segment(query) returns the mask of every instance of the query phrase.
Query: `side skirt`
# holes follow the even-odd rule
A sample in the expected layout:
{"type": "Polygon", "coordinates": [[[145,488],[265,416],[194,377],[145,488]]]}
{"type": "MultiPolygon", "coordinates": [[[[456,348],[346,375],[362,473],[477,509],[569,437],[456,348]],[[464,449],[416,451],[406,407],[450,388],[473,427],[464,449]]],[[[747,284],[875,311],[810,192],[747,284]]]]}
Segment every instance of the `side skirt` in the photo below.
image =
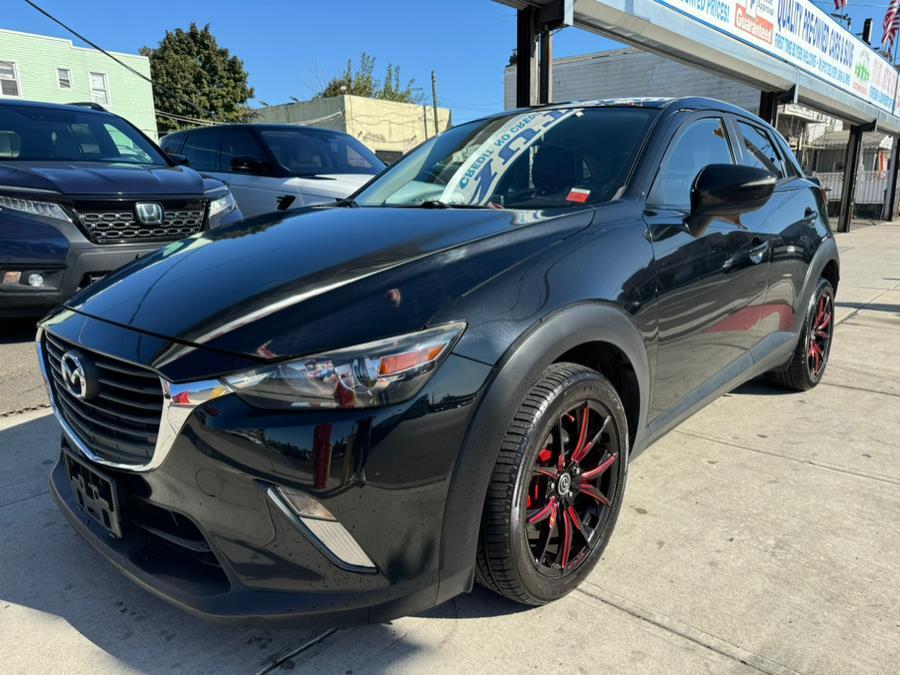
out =
{"type": "Polygon", "coordinates": [[[722,395],[747,382],[771,370],[776,369],[790,359],[799,336],[787,331],[780,331],[770,335],[759,343],[748,353],[734,361],[712,378],[689,394],[678,404],[655,419],[645,430],[636,442],[630,457],[632,459],[679,424],[722,395]]]}

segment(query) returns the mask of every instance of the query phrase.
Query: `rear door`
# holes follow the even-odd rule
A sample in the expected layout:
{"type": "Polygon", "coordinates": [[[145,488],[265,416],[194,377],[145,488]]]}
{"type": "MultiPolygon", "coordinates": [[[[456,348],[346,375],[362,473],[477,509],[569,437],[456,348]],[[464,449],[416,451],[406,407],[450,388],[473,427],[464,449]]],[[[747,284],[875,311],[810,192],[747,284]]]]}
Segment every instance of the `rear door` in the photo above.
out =
{"type": "Polygon", "coordinates": [[[646,219],[653,244],[658,280],[658,356],[651,417],[687,407],[742,372],[750,361],[750,351],[758,336],[755,323],[747,319],[765,299],[767,279],[766,267],[758,249],[763,242],[744,222],[744,217],[710,218],[698,222],[690,218],[691,189],[699,172],[709,164],[734,163],[737,155],[724,114],[705,112],[690,116],[676,131],[666,152],[647,201],[646,219]]]}
{"type": "Polygon", "coordinates": [[[732,120],[738,140],[738,161],[743,164],[765,169],[776,175],[778,179],[774,193],[764,208],[744,215],[743,222],[765,240],[768,246],[768,287],[766,301],[759,307],[757,319],[760,343],[754,351],[754,357],[760,358],[784,343],[795,339],[791,332],[808,265],[819,243],[816,227],[820,220],[820,211],[816,199],[816,188],[801,176],[797,167],[778,142],[772,130],[751,120],[736,117],[732,120]]]}

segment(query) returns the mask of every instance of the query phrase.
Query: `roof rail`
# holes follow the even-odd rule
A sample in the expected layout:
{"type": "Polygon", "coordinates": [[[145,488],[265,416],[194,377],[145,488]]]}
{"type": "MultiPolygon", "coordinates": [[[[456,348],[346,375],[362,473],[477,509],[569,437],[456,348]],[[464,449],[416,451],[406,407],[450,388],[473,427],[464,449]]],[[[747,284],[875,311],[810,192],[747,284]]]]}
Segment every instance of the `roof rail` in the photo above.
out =
{"type": "Polygon", "coordinates": [[[99,104],[95,102],[71,102],[67,105],[79,106],[80,107],[86,107],[95,110],[104,112],[108,112],[104,107],[99,104]]]}

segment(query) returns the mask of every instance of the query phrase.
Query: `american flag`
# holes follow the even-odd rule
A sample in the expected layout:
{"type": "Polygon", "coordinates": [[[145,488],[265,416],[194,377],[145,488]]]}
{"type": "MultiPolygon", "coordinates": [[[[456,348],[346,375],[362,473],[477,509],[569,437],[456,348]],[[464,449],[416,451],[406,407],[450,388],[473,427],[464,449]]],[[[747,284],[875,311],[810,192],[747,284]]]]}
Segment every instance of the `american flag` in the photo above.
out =
{"type": "Polygon", "coordinates": [[[847,9],[848,0],[833,0],[834,2],[836,12],[847,9]]]}
{"type": "Polygon", "coordinates": [[[891,0],[886,11],[883,21],[883,26],[882,47],[889,52],[900,28],[900,0],[891,0]]]}

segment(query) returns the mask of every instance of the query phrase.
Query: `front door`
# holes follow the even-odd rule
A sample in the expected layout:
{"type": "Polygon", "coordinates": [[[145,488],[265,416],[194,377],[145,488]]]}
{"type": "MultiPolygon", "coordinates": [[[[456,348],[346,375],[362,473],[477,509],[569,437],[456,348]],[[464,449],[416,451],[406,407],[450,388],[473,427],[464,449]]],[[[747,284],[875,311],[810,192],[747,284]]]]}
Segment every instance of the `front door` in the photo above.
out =
{"type": "Polygon", "coordinates": [[[250,217],[285,208],[295,208],[301,205],[292,191],[284,189],[289,178],[275,176],[271,162],[262,149],[251,130],[236,128],[226,129],[222,130],[219,151],[219,171],[212,175],[226,183],[232,192],[244,217],[250,217]],[[252,167],[237,171],[233,170],[232,161],[236,159],[253,161],[252,167]]]}
{"type": "Polygon", "coordinates": [[[650,419],[667,412],[674,414],[718,388],[748,365],[751,349],[760,336],[755,313],[765,301],[767,281],[768,242],[743,223],[743,217],[710,218],[698,223],[690,218],[691,189],[698,173],[709,164],[734,163],[735,157],[725,120],[721,116],[703,114],[691,118],[680,127],[669,146],[649,195],[646,219],[654,250],[658,283],[658,357],[650,419]]]}

